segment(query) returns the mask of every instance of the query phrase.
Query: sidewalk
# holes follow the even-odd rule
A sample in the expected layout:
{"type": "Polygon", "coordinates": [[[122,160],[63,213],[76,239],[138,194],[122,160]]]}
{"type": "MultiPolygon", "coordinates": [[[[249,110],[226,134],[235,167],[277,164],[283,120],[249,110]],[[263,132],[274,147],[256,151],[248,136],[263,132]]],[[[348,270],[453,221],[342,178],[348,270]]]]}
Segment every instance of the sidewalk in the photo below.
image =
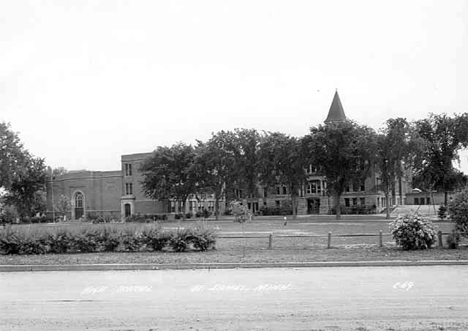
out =
{"type": "Polygon", "coordinates": [[[435,260],[413,261],[394,261],[350,261],[328,262],[306,262],[274,263],[205,263],[183,264],[88,264],[66,265],[0,265],[0,272],[43,272],[66,271],[108,271],[131,270],[137,271],[140,270],[169,270],[220,269],[257,268],[311,268],[318,267],[322,268],[327,267],[376,267],[427,266],[468,265],[468,260],[435,260]]]}

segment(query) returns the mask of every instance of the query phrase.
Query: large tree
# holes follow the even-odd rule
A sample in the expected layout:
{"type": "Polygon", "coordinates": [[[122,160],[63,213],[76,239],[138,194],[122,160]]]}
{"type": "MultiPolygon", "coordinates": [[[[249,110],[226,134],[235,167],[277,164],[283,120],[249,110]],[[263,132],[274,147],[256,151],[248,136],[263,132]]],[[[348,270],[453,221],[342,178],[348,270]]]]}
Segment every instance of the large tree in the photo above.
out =
{"type": "Polygon", "coordinates": [[[16,171],[15,175],[6,195],[6,203],[15,206],[21,218],[29,218],[33,216],[37,213],[41,213],[45,212],[46,205],[45,202],[45,186],[46,170],[43,159],[33,157],[29,156],[23,163],[20,168],[16,171]]]}
{"type": "Polygon", "coordinates": [[[196,150],[196,156],[195,165],[199,180],[199,185],[201,190],[207,193],[213,193],[215,198],[215,209],[214,213],[217,220],[219,216],[219,201],[226,194],[226,189],[232,187],[232,183],[236,181],[236,171],[235,164],[236,160],[233,147],[234,140],[234,133],[229,131],[220,131],[212,136],[206,143],[199,141],[196,150]]]}
{"type": "Polygon", "coordinates": [[[426,119],[419,120],[414,123],[414,127],[416,131],[423,143],[423,149],[416,159],[414,170],[414,184],[429,190],[436,190],[445,193],[444,204],[447,205],[448,199],[448,192],[453,191],[460,183],[464,175],[454,168],[453,162],[459,159],[458,152],[462,149],[468,147],[468,113],[464,113],[450,117],[445,114],[438,115],[432,114],[426,119]]]}
{"type": "Polygon", "coordinates": [[[0,188],[8,189],[25,162],[29,155],[23,146],[18,136],[18,134],[12,131],[10,125],[2,122],[0,125],[0,188]]]}
{"type": "Polygon", "coordinates": [[[234,175],[236,179],[235,184],[235,188],[240,189],[246,192],[245,196],[250,199],[256,196],[258,191],[258,177],[259,173],[258,168],[258,152],[260,140],[260,134],[254,129],[235,129],[234,134],[234,140],[231,146],[235,161],[234,165],[236,170],[234,175]]]}
{"type": "Polygon", "coordinates": [[[156,200],[164,200],[175,199],[182,207],[184,218],[185,220],[186,201],[190,194],[196,193],[198,188],[198,177],[195,166],[195,151],[193,146],[182,143],[178,143],[170,147],[159,147],[141,164],[140,169],[143,176],[142,187],[146,196],[156,200]]]}
{"type": "Polygon", "coordinates": [[[341,219],[341,197],[347,185],[354,182],[362,182],[368,177],[375,158],[375,132],[369,127],[359,125],[351,121],[342,121],[310,128],[310,134],[304,137],[304,141],[308,156],[309,163],[319,168],[321,173],[325,176],[328,192],[334,196],[336,213],[336,219],[341,219]]]}
{"type": "Polygon", "coordinates": [[[302,145],[300,139],[278,132],[267,133],[262,137],[259,149],[258,157],[259,161],[259,176],[261,184],[267,187],[272,187],[277,185],[286,186],[290,193],[293,210],[293,218],[297,217],[297,200],[299,191],[302,187],[306,179],[305,169],[307,161],[302,154],[302,145]]]}
{"type": "Polygon", "coordinates": [[[404,118],[387,119],[386,126],[377,137],[377,149],[376,166],[379,170],[380,184],[378,188],[384,192],[386,201],[386,217],[390,218],[389,199],[390,195],[393,191],[394,199],[396,195],[396,186],[395,181],[398,180],[399,184],[399,196],[402,197],[402,179],[407,169],[411,164],[411,157],[416,151],[417,142],[411,136],[411,129],[409,123],[404,118]]]}

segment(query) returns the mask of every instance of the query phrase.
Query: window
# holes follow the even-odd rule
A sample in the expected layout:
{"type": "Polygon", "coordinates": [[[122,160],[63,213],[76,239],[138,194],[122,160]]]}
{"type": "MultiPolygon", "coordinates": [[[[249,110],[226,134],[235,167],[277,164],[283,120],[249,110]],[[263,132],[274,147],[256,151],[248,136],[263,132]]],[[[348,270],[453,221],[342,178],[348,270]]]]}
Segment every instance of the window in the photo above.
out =
{"type": "Polygon", "coordinates": [[[318,168],[314,166],[310,165],[306,168],[306,173],[308,174],[312,174],[317,172],[318,170],[318,168]]]}
{"type": "Polygon", "coordinates": [[[276,207],[280,207],[280,202],[281,201],[277,200],[275,201],[276,207]]]}
{"type": "Polygon", "coordinates": [[[175,213],[175,201],[171,201],[170,210],[171,213],[175,213]]]}
{"type": "Polygon", "coordinates": [[[431,204],[430,199],[431,198],[427,197],[426,202],[427,205],[430,205],[431,204]]]}
{"type": "Polygon", "coordinates": [[[199,211],[203,211],[204,207],[204,206],[203,202],[199,202],[198,207],[198,209],[199,211]]]}
{"type": "Polygon", "coordinates": [[[300,188],[298,193],[299,197],[304,197],[304,190],[302,186],[301,188],[300,188]]]}
{"type": "Polygon", "coordinates": [[[365,205],[365,197],[361,197],[363,198],[360,198],[360,203],[361,205],[365,205]]]}
{"type": "Polygon", "coordinates": [[[365,182],[363,182],[365,181],[361,182],[360,189],[361,191],[365,191],[365,182]]]}
{"type": "Polygon", "coordinates": [[[132,176],[132,164],[130,164],[126,163],[125,166],[125,176],[132,176]]]}
{"type": "Polygon", "coordinates": [[[352,186],[352,190],[355,192],[358,192],[359,187],[357,182],[353,182],[352,186]]]}
{"type": "Polygon", "coordinates": [[[208,204],[208,211],[213,212],[214,210],[214,201],[209,201],[208,204]]]}
{"type": "Polygon", "coordinates": [[[414,198],[414,203],[415,205],[419,205],[419,198],[414,198]]]}
{"type": "Polygon", "coordinates": [[[280,195],[280,188],[278,185],[276,188],[276,194],[279,195],[280,195]]]}
{"type": "Polygon", "coordinates": [[[308,194],[317,194],[321,193],[322,189],[321,188],[321,182],[317,180],[316,180],[314,181],[313,181],[308,184],[307,191],[308,194]]]}
{"type": "Polygon", "coordinates": [[[125,194],[128,195],[132,195],[133,193],[133,184],[131,183],[126,183],[125,186],[125,194]]]}
{"type": "Polygon", "coordinates": [[[350,185],[349,184],[345,186],[345,192],[350,192],[350,185]]]}
{"type": "Polygon", "coordinates": [[[282,194],[285,195],[287,194],[287,190],[286,186],[283,186],[282,189],[283,193],[282,191],[282,194]]]}
{"type": "Polygon", "coordinates": [[[349,198],[345,198],[344,200],[345,202],[345,206],[348,207],[350,206],[350,199],[349,198]]]}
{"type": "Polygon", "coordinates": [[[352,201],[353,205],[357,205],[357,198],[353,198],[352,201]]]}
{"type": "Polygon", "coordinates": [[[83,194],[79,192],[77,192],[75,196],[75,208],[83,208],[83,194]]]}
{"type": "Polygon", "coordinates": [[[265,187],[264,186],[263,193],[264,198],[267,198],[267,194],[268,196],[267,192],[267,188],[265,187]]]}

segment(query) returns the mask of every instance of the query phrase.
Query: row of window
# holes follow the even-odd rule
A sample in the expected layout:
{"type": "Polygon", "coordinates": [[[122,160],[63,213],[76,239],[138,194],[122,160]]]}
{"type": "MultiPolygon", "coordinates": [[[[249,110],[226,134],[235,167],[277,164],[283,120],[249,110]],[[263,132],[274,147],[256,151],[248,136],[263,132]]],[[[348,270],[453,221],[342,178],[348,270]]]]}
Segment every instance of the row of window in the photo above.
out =
{"type": "MultiPolygon", "coordinates": [[[[214,201],[203,202],[189,201],[189,209],[192,213],[196,213],[198,211],[202,212],[205,208],[206,209],[211,212],[214,212],[214,201]]],[[[176,206],[177,202],[175,201],[171,201],[170,210],[170,212],[175,213],[176,211],[176,206]]]]}
{"type": "Polygon", "coordinates": [[[345,188],[345,192],[350,192],[352,188],[352,191],[357,192],[361,191],[365,191],[365,183],[363,182],[359,183],[354,183],[351,185],[347,185],[345,188]]]}
{"type": "Polygon", "coordinates": [[[358,201],[360,205],[364,205],[366,204],[366,200],[365,197],[361,197],[357,198],[357,197],[355,198],[346,198],[344,199],[346,208],[347,207],[350,207],[352,202],[352,204],[353,206],[358,205],[358,201]]]}

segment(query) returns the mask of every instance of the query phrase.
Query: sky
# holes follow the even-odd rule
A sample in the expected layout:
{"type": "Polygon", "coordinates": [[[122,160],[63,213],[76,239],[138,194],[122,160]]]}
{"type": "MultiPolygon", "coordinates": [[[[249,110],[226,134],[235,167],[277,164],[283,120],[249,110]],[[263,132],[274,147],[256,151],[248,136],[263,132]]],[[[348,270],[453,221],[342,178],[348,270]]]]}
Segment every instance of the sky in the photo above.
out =
{"type": "MultiPolygon", "coordinates": [[[[49,166],[100,171],[120,169],[121,154],[149,152],[160,146],[169,146],[177,142],[196,144],[196,139],[206,141],[217,131],[244,128],[281,132],[299,137],[307,134],[311,126],[322,124],[327,115],[334,93],[337,88],[347,117],[378,130],[388,118],[402,117],[412,120],[424,118],[431,114],[468,112],[468,2],[464,0],[437,1],[421,0],[402,1],[348,0],[301,1],[242,1],[129,1],[66,0],[46,1],[4,1],[0,2],[0,121],[8,122],[30,152],[45,159],[49,166]]],[[[468,173],[468,152],[462,152],[461,169],[468,173]]]]}

